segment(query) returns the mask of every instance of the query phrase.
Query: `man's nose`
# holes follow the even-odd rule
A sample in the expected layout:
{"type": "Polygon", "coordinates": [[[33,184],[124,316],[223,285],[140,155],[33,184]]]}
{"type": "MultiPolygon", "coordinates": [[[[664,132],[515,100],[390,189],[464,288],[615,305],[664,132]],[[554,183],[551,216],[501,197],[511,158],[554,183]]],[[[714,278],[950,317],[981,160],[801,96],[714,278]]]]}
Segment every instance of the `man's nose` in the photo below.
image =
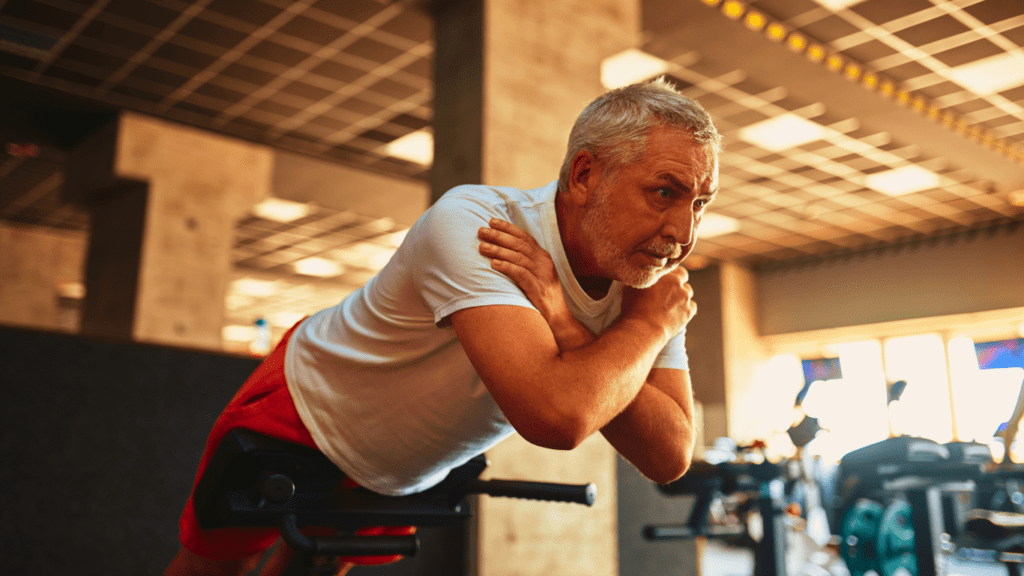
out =
{"type": "Polygon", "coordinates": [[[669,238],[675,243],[679,245],[686,246],[692,243],[695,232],[694,214],[692,206],[688,206],[679,207],[666,213],[664,222],[661,230],[663,236],[669,238]]]}

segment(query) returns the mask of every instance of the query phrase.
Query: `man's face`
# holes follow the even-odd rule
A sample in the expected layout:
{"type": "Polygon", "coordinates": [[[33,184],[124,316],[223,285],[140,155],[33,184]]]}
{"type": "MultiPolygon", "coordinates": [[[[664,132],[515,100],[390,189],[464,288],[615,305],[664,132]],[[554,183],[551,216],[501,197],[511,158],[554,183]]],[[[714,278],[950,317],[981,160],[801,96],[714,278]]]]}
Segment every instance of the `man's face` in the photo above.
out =
{"type": "Polygon", "coordinates": [[[679,129],[659,127],[649,133],[646,149],[640,160],[609,171],[609,166],[605,163],[599,185],[590,197],[582,222],[582,231],[589,246],[595,268],[601,276],[617,280],[636,288],[645,288],[654,284],[659,278],[679,265],[692,249],[705,206],[712,200],[718,189],[718,156],[710,146],[694,143],[686,132],[679,129]]]}

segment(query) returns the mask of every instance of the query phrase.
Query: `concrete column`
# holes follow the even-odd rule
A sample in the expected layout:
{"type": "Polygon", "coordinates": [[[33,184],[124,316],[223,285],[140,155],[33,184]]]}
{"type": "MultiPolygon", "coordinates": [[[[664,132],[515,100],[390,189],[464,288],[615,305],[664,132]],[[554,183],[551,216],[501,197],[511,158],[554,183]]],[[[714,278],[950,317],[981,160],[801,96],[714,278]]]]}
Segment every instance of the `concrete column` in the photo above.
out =
{"type": "MultiPolygon", "coordinates": [[[[727,435],[726,398],[723,321],[722,269],[718,265],[690,272],[690,283],[694,290],[694,299],[698,307],[698,313],[687,326],[687,350],[689,358],[690,372],[695,401],[702,407],[701,434],[705,443],[709,444],[719,437],[727,435]]],[[[698,444],[697,452],[704,447],[698,444]]]]}
{"type": "Polygon", "coordinates": [[[722,436],[729,436],[743,443],[764,438],[765,431],[783,431],[791,424],[796,390],[780,389],[777,383],[766,379],[764,369],[771,357],[757,329],[757,289],[755,272],[734,262],[722,264],[690,273],[690,282],[694,289],[694,298],[698,305],[698,313],[687,327],[687,343],[695,399],[703,405],[703,433],[707,444],[722,436]]]}
{"type": "Polygon", "coordinates": [[[0,271],[3,277],[0,281],[0,323],[31,328],[75,332],[79,328],[75,309],[78,305],[78,290],[84,258],[86,239],[82,232],[56,230],[43,227],[0,222],[0,271]]]}
{"type": "MultiPolygon", "coordinates": [[[[638,44],[639,2],[635,0],[454,0],[435,3],[436,33],[435,76],[435,151],[431,185],[434,200],[454,184],[477,183],[534,188],[557,178],[571,126],[586,104],[604,91],[600,83],[600,63],[606,57],[638,44]]],[[[602,437],[594,437],[572,452],[542,450],[514,436],[490,452],[489,476],[578,483],[593,482],[599,487],[596,507],[481,498],[478,508],[476,572],[482,576],[505,575],[617,575],[615,452],[602,437]]]]}
{"type": "Polygon", "coordinates": [[[86,296],[83,306],[82,333],[105,337],[220,350],[224,297],[230,273],[230,259],[235,223],[246,209],[270,194],[272,154],[267,148],[125,111],[117,120],[76,148],[69,157],[65,193],[68,200],[88,206],[94,219],[86,266],[86,296]]]}

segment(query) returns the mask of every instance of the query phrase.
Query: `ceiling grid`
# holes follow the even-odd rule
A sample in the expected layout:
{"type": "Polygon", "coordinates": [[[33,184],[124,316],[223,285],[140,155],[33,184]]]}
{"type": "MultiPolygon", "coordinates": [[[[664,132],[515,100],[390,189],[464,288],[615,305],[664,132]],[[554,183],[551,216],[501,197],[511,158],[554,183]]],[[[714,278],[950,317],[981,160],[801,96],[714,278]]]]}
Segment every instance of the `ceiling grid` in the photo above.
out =
{"type": "MultiPolygon", "coordinates": [[[[0,0],[0,76],[119,108],[125,108],[282,149],[395,176],[426,181],[430,166],[391,156],[384,147],[405,135],[430,130],[433,44],[431,19],[408,2],[373,0],[0,0]]],[[[755,267],[1023,219],[1024,208],[955,156],[932,153],[919,134],[874,124],[747,67],[742,54],[706,58],[695,47],[680,45],[658,54],[670,63],[669,78],[708,109],[726,139],[721,161],[721,192],[709,211],[738,222],[737,230],[698,241],[694,261],[738,260],[755,267]],[[776,148],[755,142],[751,132],[763,123],[794,118],[816,125],[815,138],[776,148]],[[901,169],[919,169],[933,178],[931,186],[893,195],[878,190],[875,179],[901,169]]],[[[836,11],[810,0],[642,0],[646,22],[720,11],[710,27],[746,27],[768,48],[776,44],[806,56],[822,80],[846,76],[849,90],[880,115],[913,109],[969,146],[986,148],[997,161],[1024,170],[1024,79],[973,85],[987,63],[1024,61],[1024,5],[1018,0],[863,0],[836,11]]],[[[228,305],[234,322],[249,322],[257,314],[308,312],[332,303],[372,275],[404,232],[388,222],[313,205],[307,216],[286,224],[253,215],[239,223],[234,258],[237,281],[259,279],[247,293],[233,291],[228,305]],[[296,272],[297,262],[314,258],[338,262],[345,270],[330,279],[296,272]]],[[[58,150],[26,155],[18,141],[0,158],[0,219],[75,230],[88,230],[88,216],[59,200],[63,163],[58,150]]],[[[645,33],[652,43],[665,34],[653,29],[645,33]]]]}

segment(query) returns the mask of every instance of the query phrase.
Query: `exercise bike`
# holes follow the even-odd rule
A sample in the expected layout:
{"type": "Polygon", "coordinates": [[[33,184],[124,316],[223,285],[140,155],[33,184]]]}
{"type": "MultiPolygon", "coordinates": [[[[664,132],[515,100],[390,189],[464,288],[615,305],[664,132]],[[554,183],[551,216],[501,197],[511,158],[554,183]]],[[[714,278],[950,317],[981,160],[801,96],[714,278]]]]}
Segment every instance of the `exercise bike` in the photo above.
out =
{"type": "Polygon", "coordinates": [[[362,556],[414,556],[419,548],[418,536],[375,536],[354,534],[359,528],[367,526],[449,526],[467,520],[472,514],[467,496],[474,494],[592,505],[597,497],[594,484],[575,485],[507,480],[480,480],[479,476],[489,464],[484,456],[479,456],[452,470],[441,483],[421,493],[399,497],[383,496],[362,488],[337,490],[345,475],[319,451],[305,446],[289,443],[244,429],[233,429],[219,444],[195,490],[194,499],[198,522],[203,529],[238,526],[279,528],[283,541],[297,553],[285,573],[292,576],[311,574],[335,574],[337,557],[362,556]],[[330,536],[306,536],[301,527],[331,527],[338,532],[330,536]]]}

